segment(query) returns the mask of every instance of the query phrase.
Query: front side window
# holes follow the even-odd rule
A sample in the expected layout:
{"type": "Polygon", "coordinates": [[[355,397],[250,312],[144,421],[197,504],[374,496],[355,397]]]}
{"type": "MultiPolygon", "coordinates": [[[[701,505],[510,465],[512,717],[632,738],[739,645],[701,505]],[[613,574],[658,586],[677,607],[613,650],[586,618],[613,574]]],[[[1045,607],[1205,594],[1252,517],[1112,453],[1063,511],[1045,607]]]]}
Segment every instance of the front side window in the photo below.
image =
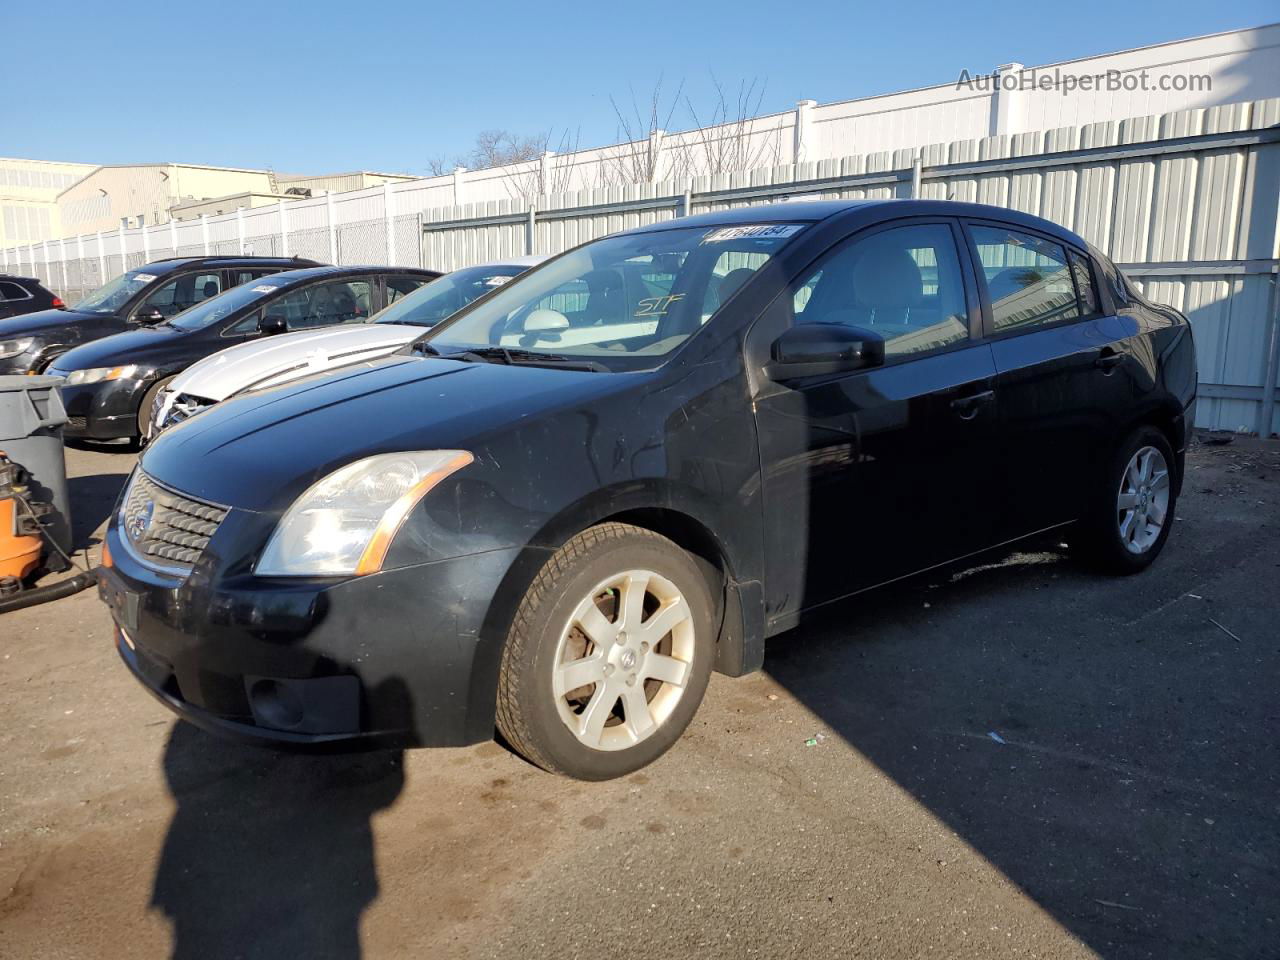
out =
{"type": "Polygon", "coordinates": [[[923,224],[883,230],[839,247],[793,285],[790,297],[796,324],[838,324],[866,329],[884,339],[886,358],[930,351],[967,340],[969,333],[964,287],[952,230],[944,224],[923,224]]]}
{"type": "Polygon", "coordinates": [[[522,361],[537,362],[539,356],[589,361],[610,370],[642,369],[656,365],[702,328],[723,300],[722,285],[738,270],[748,271],[734,279],[738,287],[805,227],[801,224],[758,224],[714,227],[690,227],[609,237],[590,243],[504,285],[497,293],[440,325],[422,341],[438,353],[462,353],[481,349],[519,351],[522,361]]]}
{"type": "Polygon", "coordinates": [[[972,232],[991,307],[994,330],[998,332],[1037,326],[1078,318],[1081,314],[1065,250],[1062,244],[1012,229],[974,225],[972,232]]]}

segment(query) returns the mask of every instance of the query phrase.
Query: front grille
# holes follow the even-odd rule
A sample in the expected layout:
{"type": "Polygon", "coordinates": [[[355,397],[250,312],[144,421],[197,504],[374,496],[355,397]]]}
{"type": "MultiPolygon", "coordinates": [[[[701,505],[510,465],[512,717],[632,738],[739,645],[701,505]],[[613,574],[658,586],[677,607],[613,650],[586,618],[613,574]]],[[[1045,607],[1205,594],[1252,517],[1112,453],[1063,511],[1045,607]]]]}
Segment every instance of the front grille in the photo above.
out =
{"type": "Polygon", "coordinates": [[[228,512],[227,508],[189,498],[161,486],[140,470],[136,470],[126,495],[121,515],[121,528],[130,545],[145,560],[149,560],[160,566],[190,570],[206,547],[210,539],[228,512]]]}
{"type": "Polygon", "coordinates": [[[87,427],[87,418],[80,416],[70,416],[66,422],[66,428],[77,430],[85,430],[87,427]]]}
{"type": "Polygon", "coordinates": [[[185,394],[179,394],[172,404],[164,421],[160,426],[165,429],[182,422],[213,405],[216,401],[185,394]]]}

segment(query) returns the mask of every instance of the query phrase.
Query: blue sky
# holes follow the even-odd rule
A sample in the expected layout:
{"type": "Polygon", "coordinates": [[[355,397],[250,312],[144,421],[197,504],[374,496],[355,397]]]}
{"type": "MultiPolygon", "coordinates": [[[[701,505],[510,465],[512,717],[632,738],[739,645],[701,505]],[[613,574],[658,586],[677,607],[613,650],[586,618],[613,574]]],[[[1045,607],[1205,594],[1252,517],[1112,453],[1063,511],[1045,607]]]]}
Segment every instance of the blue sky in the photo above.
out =
{"type": "MultiPolygon", "coordinates": [[[[713,75],[734,92],[742,80],[763,83],[762,112],[786,109],[803,97],[825,102],[953,81],[963,67],[977,72],[1011,60],[1037,64],[1275,21],[1273,2],[1178,0],[1149,4],[1079,0],[1071,4],[916,2],[884,5],[841,2],[628,3],[378,2],[245,3],[240,0],[103,3],[99,0],[64,0],[51,4],[7,0],[0,11],[0,34],[12,38],[0,63],[0,86],[6,106],[0,155],[104,163],[180,161],[314,173],[353,169],[426,172],[429,157],[461,154],[486,127],[576,139],[582,147],[614,142],[619,128],[609,96],[628,105],[633,90],[643,106],[661,78],[669,99],[679,83],[699,111],[710,110],[713,75]]],[[[691,125],[681,106],[671,128],[691,125]]]]}

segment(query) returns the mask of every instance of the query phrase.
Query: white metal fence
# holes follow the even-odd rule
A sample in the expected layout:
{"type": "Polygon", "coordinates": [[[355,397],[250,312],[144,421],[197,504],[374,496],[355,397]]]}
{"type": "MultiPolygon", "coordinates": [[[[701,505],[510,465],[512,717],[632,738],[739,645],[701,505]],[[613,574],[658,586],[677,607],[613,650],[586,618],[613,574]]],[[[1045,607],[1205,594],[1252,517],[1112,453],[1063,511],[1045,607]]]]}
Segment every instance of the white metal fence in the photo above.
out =
{"type": "Polygon", "coordinates": [[[1278,207],[1280,203],[1280,98],[1035,132],[995,136],[674,181],[568,192],[524,202],[506,199],[441,207],[437,178],[278,204],[228,215],[30,245],[0,251],[0,270],[34,274],[70,301],[128,268],[163,257],[214,254],[295,255],[332,263],[389,263],[447,270],[508,255],[557,252],[611,232],[693,213],[791,198],[880,198],[918,196],[989,203],[1037,214],[1075,230],[1119,262],[1152,298],[1186,311],[1195,329],[1201,382],[1198,426],[1268,432],[1273,429],[1280,332],[1277,328],[1278,207]]]}

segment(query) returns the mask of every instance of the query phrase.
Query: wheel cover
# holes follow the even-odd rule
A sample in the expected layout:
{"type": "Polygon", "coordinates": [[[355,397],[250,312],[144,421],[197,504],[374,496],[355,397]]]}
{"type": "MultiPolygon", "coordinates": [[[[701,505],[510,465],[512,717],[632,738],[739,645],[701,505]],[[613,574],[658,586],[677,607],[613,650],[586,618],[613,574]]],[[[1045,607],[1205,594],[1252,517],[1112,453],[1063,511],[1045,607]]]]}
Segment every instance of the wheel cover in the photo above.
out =
{"type": "Polygon", "coordinates": [[[553,662],[552,687],[559,716],[571,733],[583,744],[596,750],[620,750],[634,746],[656,733],[671,715],[684,694],[691,674],[695,647],[694,623],[689,604],[675,584],[653,571],[632,568],[600,581],[578,604],[561,632],[553,662]]]}
{"type": "Polygon", "coordinates": [[[1157,448],[1145,445],[1133,455],[1122,476],[1117,499],[1117,523],[1121,541],[1130,553],[1141,555],[1151,548],[1158,538],[1167,520],[1170,495],[1170,479],[1167,461],[1157,448]]]}

